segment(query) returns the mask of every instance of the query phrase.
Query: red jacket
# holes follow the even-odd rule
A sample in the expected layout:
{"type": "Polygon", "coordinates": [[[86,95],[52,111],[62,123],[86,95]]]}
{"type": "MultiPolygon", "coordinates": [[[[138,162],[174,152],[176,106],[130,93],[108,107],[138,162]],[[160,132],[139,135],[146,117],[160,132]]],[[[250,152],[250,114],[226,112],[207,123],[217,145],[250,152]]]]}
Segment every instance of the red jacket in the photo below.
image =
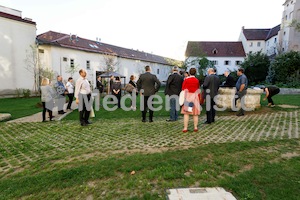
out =
{"type": "Polygon", "coordinates": [[[200,89],[200,86],[199,81],[196,77],[192,76],[188,77],[184,80],[184,81],[182,85],[182,90],[188,89],[187,90],[192,93],[193,93],[199,89],[200,89]]]}

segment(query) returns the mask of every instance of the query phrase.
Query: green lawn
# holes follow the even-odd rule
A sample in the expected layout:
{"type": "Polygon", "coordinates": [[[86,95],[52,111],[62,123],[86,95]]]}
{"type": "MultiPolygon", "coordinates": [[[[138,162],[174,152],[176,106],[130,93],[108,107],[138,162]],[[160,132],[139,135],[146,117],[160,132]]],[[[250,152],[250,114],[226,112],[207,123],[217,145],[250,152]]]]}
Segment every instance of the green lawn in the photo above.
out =
{"type": "MultiPolygon", "coordinates": [[[[222,187],[233,193],[237,199],[248,200],[265,199],[269,200],[284,199],[294,200],[299,199],[300,173],[300,141],[299,137],[300,115],[299,109],[270,108],[266,107],[267,102],[263,102],[263,107],[257,111],[258,115],[252,113],[242,118],[233,117],[231,112],[227,112],[223,115],[218,117],[215,124],[208,126],[199,125],[199,133],[189,132],[185,134],[181,133],[182,125],[182,119],[177,123],[167,123],[168,111],[163,110],[155,112],[154,123],[142,123],[140,111],[131,111],[127,112],[119,109],[113,112],[109,112],[102,109],[96,112],[96,118],[91,120],[95,123],[86,127],[80,127],[78,120],[78,114],[76,110],[61,121],[45,123],[0,123],[0,199],[122,199],[126,200],[147,199],[166,199],[166,190],[170,188],[189,187],[222,187]]],[[[0,112],[9,111],[14,115],[20,117],[41,111],[34,106],[40,101],[38,97],[28,99],[0,99],[0,112]]],[[[300,105],[299,95],[278,95],[274,97],[275,104],[300,105]]],[[[204,111],[200,117],[200,123],[205,117],[204,111]]]]}

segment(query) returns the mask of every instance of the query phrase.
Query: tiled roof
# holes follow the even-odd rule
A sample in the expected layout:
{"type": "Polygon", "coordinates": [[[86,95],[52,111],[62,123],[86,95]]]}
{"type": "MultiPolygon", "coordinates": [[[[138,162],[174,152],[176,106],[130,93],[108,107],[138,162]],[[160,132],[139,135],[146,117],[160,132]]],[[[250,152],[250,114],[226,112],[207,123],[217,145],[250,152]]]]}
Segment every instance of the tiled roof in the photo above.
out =
{"type": "Polygon", "coordinates": [[[268,36],[266,37],[266,41],[267,40],[277,35],[278,35],[278,33],[280,30],[280,25],[279,25],[275,27],[270,30],[268,36]]]}
{"type": "Polygon", "coordinates": [[[24,19],[18,16],[9,14],[8,13],[0,12],[0,17],[6,18],[9,19],[18,21],[31,24],[36,25],[36,23],[30,20],[26,20],[26,18],[24,19]]]}
{"type": "Polygon", "coordinates": [[[185,54],[186,57],[195,56],[220,57],[245,57],[246,55],[243,47],[242,42],[213,42],[189,41],[187,45],[186,51],[185,54]]]}
{"type": "Polygon", "coordinates": [[[39,35],[38,34],[37,39],[40,44],[46,44],[58,46],[73,49],[84,51],[93,52],[97,53],[113,55],[124,58],[139,60],[157,63],[163,64],[170,65],[165,57],[159,56],[145,52],[129,49],[99,42],[82,38],[75,35],[69,35],[51,31],[47,32],[39,35]]]}
{"type": "Polygon", "coordinates": [[[247,40],[267,40],[272,37],[278,34],[278,32],[280,29],[280,25],[279,25],[270,29],[271,28],[265,29],[242,29],[243,33],[247,40]]]}
{"type": "Polygon", "coordinates": [[[243,29],[243,33],[247,40],[265,40],[267,37],[269,33],[270,29],[243,29]]]}

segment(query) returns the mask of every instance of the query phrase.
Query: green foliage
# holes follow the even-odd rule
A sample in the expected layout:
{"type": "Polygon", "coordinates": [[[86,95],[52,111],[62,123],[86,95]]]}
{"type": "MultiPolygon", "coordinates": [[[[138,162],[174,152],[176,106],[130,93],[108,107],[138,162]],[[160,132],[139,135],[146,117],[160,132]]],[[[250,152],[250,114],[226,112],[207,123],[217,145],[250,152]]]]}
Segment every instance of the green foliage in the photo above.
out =
{"type": "Polygon", "coordinates": [[[270,62],[266,54],[263,54],[260,50],[259,52],[253,53],[248,54],[247,58],[245,60],[241,65],[245,70],[245,74],[247,77],[250,84],[257,84],[266,80],[266,77],[268,73],[270,62]]]}
{"type": "Polygon", "coordinates": [[[23,90],[22,88],[16,88],[15,93],[16,91],[16,97],[19,97],[17,98],[21,97],[23,90]]]}
{"type": "Polygon", "coordinates": [[[273,83],[283,83],[287,85],[289,87],[296,87],[300,86],[300,52],[290,51],[290,52],[283,54],[280,55],[275,58],[274,63],[273,61],[269,70],[269,75],[270,79],[269,81],[273,83]]]}
{"type": "Polygon", "coordinates": [[[300,22],[299,22],[295,19],[294,18],[289,26],[292,27],[294,27],[296,31],[300,32],[300,22]]]}
{"type": "Polygon", "coordinates": [[[198,72],[199,70],[199,77],[198,77],[201,83],[202,82],[203,82],[205,77],[204,76],[208,68],[214,68],[214,66],[213,62],[209,60],[205,57],[199,57],[197,61],[199,65],[198,72]]]}
{"type": "Polygon", "coordinates": [[[30,89],[23,89],[23,95],[25,98],[29,98],[31,93],[30,89]]]}

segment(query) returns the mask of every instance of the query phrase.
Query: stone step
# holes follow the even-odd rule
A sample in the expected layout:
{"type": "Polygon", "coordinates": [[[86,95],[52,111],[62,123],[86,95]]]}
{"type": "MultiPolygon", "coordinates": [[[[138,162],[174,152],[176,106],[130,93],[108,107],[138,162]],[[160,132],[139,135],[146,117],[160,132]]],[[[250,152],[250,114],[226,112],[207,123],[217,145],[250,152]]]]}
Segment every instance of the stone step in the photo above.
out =
{"type": "Polygon", "coordinates": [[[11,114],[7,113],[0,113],[0,121],[2,121],[7,120],[11,118],[11,114]]]}

